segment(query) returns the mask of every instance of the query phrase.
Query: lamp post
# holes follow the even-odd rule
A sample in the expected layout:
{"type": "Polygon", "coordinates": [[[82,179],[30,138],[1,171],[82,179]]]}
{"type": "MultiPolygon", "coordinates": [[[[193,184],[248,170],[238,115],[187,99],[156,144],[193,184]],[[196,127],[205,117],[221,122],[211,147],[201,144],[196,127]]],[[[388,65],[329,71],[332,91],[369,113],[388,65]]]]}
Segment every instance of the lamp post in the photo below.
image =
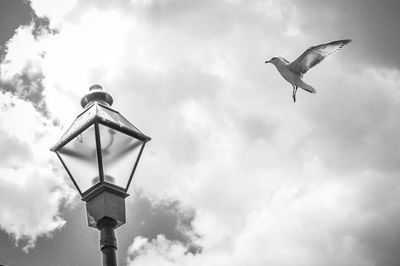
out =
{"type": "Polygon", "coordinates": [[[117,265],[116,256],[117,243],[114,230],[126,222],[125,207],[125,200],[129,186],[145,145],[151,138],[145,135],[118,112],[110,108],[113,102],[111,95],[106,92],[98,85],[94,85],[89,88],[90,93],[82,98],[81,105],[84,109],[60,139],[51,149],[57,155],[83,200],[86,203],[88,226],[96,228],[100,231],[100,247],[103,259],[103,266],[112,266],[117,265]]]}

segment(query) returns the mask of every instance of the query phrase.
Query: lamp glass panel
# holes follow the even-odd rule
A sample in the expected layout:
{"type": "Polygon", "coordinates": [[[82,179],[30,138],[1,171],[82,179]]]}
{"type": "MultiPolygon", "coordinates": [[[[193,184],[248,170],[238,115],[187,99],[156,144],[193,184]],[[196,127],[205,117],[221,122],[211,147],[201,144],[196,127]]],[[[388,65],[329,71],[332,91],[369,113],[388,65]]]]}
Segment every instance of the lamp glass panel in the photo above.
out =
{"type": "Polygon", "coordinates": [[[59,150],[59,154],[81,191],[83,193],[92,186],[100,181],[99,178],[99,174],[98,161],[97,157],[95,136],[94,125],[92,125],[83,132],[70,141],[59,150]]]}
{"type": "Polygon", "coordinates": [[[144,143],[137,139],[115,130],[107,127],[100,124],[99,127],[101,143],[104,177],[104,181],[108,182],[125,189],[129,180],[131,173],[138,158],[141,147],[144,143]]]}
{"type": "Polygon", "coordinates": [[[142,134],[139,129],[138,129],[119,113],[111,109],[109,109],[100,105],[99,106],[98,111],[98,115],[106,120],[115,124],[121,127],[124,127],[132,131],[142,134]]]}

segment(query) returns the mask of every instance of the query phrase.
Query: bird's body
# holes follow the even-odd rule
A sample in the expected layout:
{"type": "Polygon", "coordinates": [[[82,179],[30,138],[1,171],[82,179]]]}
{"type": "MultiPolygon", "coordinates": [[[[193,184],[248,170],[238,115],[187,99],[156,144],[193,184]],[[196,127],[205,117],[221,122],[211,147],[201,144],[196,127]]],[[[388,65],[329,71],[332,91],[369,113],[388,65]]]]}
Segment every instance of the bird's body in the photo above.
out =
{"type": "Polygon", "coordinates": [[[274,57],[270,60],[265,62],[274,64],[277,69],[284,79],[291,83],[293,87],[293,92],[292,96],[295,103],[296,99],[296,95],[297,89],[299,87],[311,93],[316,93],[315,89],[311,86],[304,82],[302,78],[305,73],[311,68],[319,63],[327,57],[332,54],[336,52],[340,49],[345,45],[351,42],[351,40],[340,40],[332,42],[311,47],[307,50],[295,60],[291,62],[282,57],[274,57]]]}
{"type": "Polygon", "coordinates": [[[293,85],[297,87],[299,87],[311,93],[315,93],[316,92],[314,88],[304,82],[301,75],[293,71],[288,67],[289,63],[286,62],[286,59],[277,57],[279,58],[277,65],[276,63],[275,65],[277,69],[284,79],[286,80],[293,85]]]}

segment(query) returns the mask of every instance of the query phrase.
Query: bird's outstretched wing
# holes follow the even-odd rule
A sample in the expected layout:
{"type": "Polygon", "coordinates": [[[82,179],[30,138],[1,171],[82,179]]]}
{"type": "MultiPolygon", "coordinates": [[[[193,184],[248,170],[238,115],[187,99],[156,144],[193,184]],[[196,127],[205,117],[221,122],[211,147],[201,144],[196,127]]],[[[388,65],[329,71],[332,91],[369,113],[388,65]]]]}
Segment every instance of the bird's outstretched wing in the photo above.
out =
{"type": "Polygon", "coordinates": [[[352,41],[348,39],[340,40],[314,46],[310,47],[291,63],[287,66],[290,70],[297,73],[301,75],[306,73],[310,69],[321,62],[327,57],[335,53],[347,44],[352,41]]]}

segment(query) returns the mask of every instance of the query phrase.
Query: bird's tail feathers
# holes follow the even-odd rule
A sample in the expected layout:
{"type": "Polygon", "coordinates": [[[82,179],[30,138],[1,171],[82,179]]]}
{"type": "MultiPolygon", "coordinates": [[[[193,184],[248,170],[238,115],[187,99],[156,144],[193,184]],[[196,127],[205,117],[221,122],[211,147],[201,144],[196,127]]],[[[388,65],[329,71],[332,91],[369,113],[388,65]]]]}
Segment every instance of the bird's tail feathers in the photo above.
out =
{"type": "Polygon", "coordinates": [[[304,85],[303,83],[300,87],[305,90],[309,92],[314,94],[315,92],[316,94],[316,91],[313,87],[309,85],[304,83],[304,85]]]}

